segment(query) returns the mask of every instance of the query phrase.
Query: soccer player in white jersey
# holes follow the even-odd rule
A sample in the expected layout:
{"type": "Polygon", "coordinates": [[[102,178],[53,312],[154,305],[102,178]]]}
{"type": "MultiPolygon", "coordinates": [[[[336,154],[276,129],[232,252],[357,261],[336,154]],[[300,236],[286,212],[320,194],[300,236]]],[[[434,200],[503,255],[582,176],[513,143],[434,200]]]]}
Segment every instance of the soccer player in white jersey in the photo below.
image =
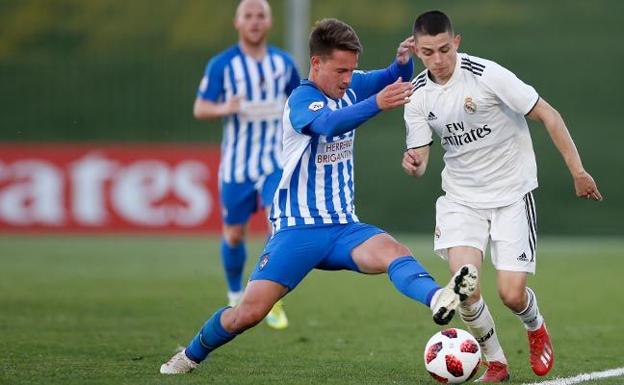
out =
{"type": "MultiPolygon", "coordinates": [[[[407,130],[407,149],[401,165],[410,176],[421,177],[426,170],[433,132],[440,136],[445,165],[442,175],[442,186],[445,193],[436,203],[435,251],[447,260],[453,274],[462,264],[470,263],[480,268],[489,240],[493,265],[497,271],[498,293],[503,302],[525,324],[530,344],[530,364],[535,374],[542,376],[549,372],[554,362],[554,353],[544,319],[539,311],[535,293],[526,286],[527,276],[535,273],[536,255],[536,223],[535,204],[532,192],[538,186],[535,157],[525,116],[543,123],[573,176],[577,197],[598,200],[603,199],[592,177],[583,167],[577,150],[559,113],[537,94],[534,88],[524,83],[508,70],[494,62],[457,52],[461,37],[454,34],[450,19],[443,12],[431,11],[418,16],[414,24],[414,51],[427,68],[413,80],[415,91],[404,112],[407,130]]],[[[461,317],[482,348],[489,366],[479,382],[501,382],[509,379],[507,361],[497,338],[494,321],[478,289],[459,309],[461,317]]]]}
{"type": "MultiPolygon", "coordinates": [[[[267,43],[267,35],[271,25],[271,8],[265,0],[244,0],[239,3],[234,21],[239,37],[238,44],[232,46],[210,60],[207,66],[198,91],[194,106],[194,114],[197,119],[223,118],[224,127],[219,175],[219,187],[223,218],[223,238],[221,244],[221,254],[227,282],[229,304],[233,305],[241,300],[243,284],[243,274],[246,258],[245,238],[246,226],[253,212],[260,208],[269,209],[278,182],[281,176],[281,119],[285,100],[299,83],[299,75],[289,55],[267,43]]],[[[288,326],[288,320],[279,301],[266,318],[267,324],[276,329],[282,329],[288,326]]]]}
{"type": "Polygon", "coordinates": [[[445,288],[441,288],[403,245],[379,228],[359,222],[354,210],[353,149],[354,129],[380,112],[404,105],[411,94],[411,83],[400,81],[411,77],[413,66],[409,48],[411,38],[401,42],[394,62],[387,68],[365,73],[356,70],[361,46],[355,31],[348,25],[336,19],[326,19],[316,23],[309,40],[311,63],[309,76],[289,97],[283,114],[285,165],[273,206],[271,217],[275,231],[262,253],[246,287],[241,303],[232,308],[228,307],[216,311],[186,348],[160,367],[161,374],[185,373],[192,370],[214,350],[261,321],[276,301],[294,289],[312,269],[347,270],[368,274],[388,273],[390,280],[399,291],[414,300],[431,307],[434,321],[441,324],[449,322],[461,300],[467,298],[476,287],[476,268],[471,265],[463,266],[445,288]]]}

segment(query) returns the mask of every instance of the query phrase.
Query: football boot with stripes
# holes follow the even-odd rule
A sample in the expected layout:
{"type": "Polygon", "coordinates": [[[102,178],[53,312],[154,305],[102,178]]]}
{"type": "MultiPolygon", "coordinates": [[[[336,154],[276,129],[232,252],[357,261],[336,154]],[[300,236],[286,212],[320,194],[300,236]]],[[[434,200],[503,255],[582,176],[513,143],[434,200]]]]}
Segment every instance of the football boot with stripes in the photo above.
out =
{"type": "Polygon", "coordinates": [[[554,352],[549,335],[544,322],[539,329],[533,331],[528,331],[528,335],[530,350],[530,363],[534,373],[539,376],[544,376],[552,369],[554,362],[554,352]]]}

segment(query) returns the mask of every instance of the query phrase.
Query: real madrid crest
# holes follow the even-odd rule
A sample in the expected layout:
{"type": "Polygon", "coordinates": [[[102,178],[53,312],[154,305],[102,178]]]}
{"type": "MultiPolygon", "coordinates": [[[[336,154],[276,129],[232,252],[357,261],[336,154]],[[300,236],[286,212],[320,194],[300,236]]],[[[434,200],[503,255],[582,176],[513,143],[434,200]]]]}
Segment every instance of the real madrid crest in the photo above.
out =
{"type": "Polygon", "coordinates": [[[466,97],[464,103],[464,110],[469,114],[474,114],[477,110],[477,106],[475,102],[473,101],[471,97],[466,97]]]}

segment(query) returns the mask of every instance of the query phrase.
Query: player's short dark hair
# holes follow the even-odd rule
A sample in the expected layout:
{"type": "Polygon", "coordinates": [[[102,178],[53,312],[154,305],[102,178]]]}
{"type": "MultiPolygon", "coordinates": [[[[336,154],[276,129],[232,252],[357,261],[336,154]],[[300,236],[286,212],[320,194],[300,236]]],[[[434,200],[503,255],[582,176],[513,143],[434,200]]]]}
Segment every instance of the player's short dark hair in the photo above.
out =
{"type": "Polygon", "coordinates": [[[351,51],[360,54],[363,48],[355,31],[351,26],[339,20],[332,18],[327,18],[316,22],[309,38],[309,44],[310,56],[328,56],[332,54],[333,50],[351,51]]]}
{"type": "Polygon", "coordinates": [[[434,36],[439,34],[448,32],[452,34],[454,33],[450,18],[442,12],[437,10],[432,10],[419,15],[414,22],[413,31],[413,35],[427,35],[434,36]]]}

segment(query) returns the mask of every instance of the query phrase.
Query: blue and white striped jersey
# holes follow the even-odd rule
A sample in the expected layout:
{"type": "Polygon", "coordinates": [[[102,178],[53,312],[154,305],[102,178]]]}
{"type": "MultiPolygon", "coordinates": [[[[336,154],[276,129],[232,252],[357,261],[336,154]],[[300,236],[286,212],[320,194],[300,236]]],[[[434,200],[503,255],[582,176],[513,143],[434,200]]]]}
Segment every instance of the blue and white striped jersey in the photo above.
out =
{"type": "Polygon", "coordinates": [[[238,45],[234,45],[211,59],[207,65],[197,93],[198,97],[204,100],[221,103],[236,95],[242,98],[240,113],[224,118],[224,129],[221,147],[221,161],[219,173],[220,181],[228,183],[242,183],[248,181],[255,181],[280,169],[282,164],[281,144],[282,130],[281,121],[285,102],[291,91],[299,85],[299,75],[292,59],[288,54],[272,46],[268,47],[267,54],[260,62],[244,54],[238,45]]]}
{"type": "MultiPolygon", "coordinates": [[[[283,121],[284,133],[283,141],[285,162],[281,181],[276,192],[270,217],[275,232],[286,227],[331,224],[341,224],[358,222],[354,205],[354,168],[353,157],[355,129],[338,136],[327,136],[314,133],[305,128],[323,114],[350,106],[362,101],[375,93],[395,79],[386,78],[388,73],[383,70],[369,73],[357,71],[353,73],[351,85],[341,100],[335,100],[327,96],[310,81],[304,80],[288,99],[285,108],[283,121]]],[[[375,113],[379,111],[375,104],[375,113]]]]}

